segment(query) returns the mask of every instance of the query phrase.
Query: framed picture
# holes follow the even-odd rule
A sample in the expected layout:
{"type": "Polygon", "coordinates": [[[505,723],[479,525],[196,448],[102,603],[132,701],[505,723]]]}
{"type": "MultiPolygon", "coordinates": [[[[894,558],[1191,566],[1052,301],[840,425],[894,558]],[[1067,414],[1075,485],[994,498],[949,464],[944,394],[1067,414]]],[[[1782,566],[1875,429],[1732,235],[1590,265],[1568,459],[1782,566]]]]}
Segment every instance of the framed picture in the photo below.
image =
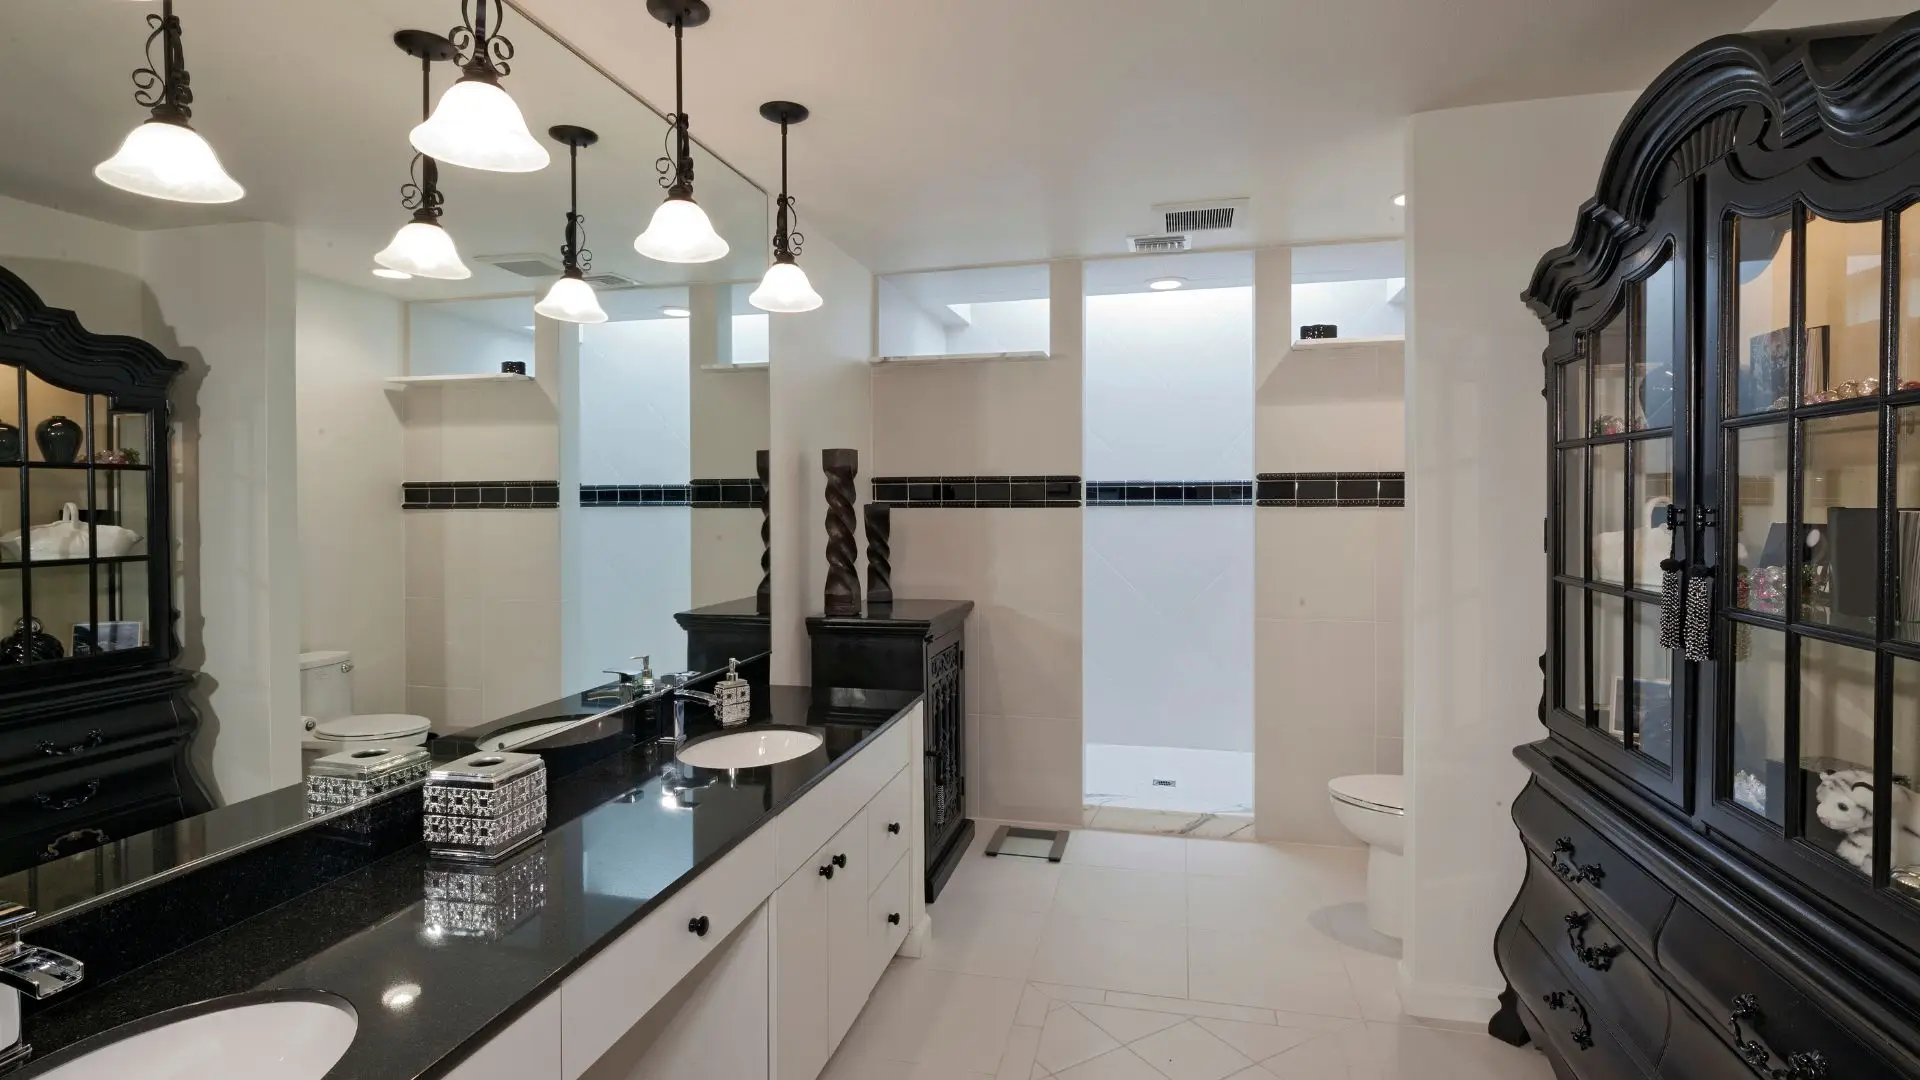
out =
{"type": "MultiPolygon", "coordinates": [[[[1672,752],[1672,685],[1669,679],[1635,678],[1632,704],[1634,721],[1631,739],[1618,728],[1619,721],[1615,719],[1613,729],[1630,748],[1644,751],[1648,745],[1655,747],[1654,756],[1663,760],[1670,759],[1672,752]]],[[[1609,714],[1613,719],[1626,717],[1625,680],[1615,676],[1612,687],[1609,714]]]]}
{"type": "Polygon", "coordinates": [[[73,626],[71,642],[71,655],[77,657],[103,652],[121,651],[140,647],[143,643],[143,623],[136,621],[117,621],[92,624],[77,624],[73,626]]]}
{"type": "Polygon", "coordinates": [[[1738,384],[1738,404],[1740,413],[1745,414],[1785,407],[1789,388],[1789,375],[1793,359],[1791,328],[1781,328],[1757,335],[1751,339],[1748,362],[1740,373],[1738,384]]]}

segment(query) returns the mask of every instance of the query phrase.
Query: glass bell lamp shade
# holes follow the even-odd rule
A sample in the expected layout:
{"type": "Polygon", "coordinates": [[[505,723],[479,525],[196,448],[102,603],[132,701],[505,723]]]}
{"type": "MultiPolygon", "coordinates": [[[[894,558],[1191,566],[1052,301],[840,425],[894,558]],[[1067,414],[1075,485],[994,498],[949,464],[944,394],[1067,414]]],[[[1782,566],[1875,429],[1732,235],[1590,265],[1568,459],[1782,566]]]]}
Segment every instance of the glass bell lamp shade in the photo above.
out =
{"type": "Polygon", "coordinates": [[[571,323],[594,324],[607,322],[608,316],[599,304],[595,290],[583,279],[570,273],[557,280],[546,295],[534,308],[537,314],[553,319],[571,323]]]}
{"type": "Polygon", "coordinates": [[[803,270],[794,262],[781,260],[771,265],[758,288],[749,297],[749,301],[755,308],[774,313],[796,313],[814,310],[822,306],[823,300],[813,288],[803,270]]]}
{"type": "Polygon", "coordinates": [[[152,119],[135,128],[112,157],[95,168],[96,177],[111,186],[140,195],[176,202],[203,204],[231,203],[242,198],[246,190],[226,173],[213,149],[202,136],[183,123],[152,119]]]}
{"type": "Polygon", "coordinates": [[[390,245],[373,256],[377,265],[418,277],[445,280],[463,280],[471,277],[471,271],[460,259],[451,236],[437,223],[415,219],[400,228],[390,245]]]}
{"type": "Polygon", "coordinates": [[[726,256],[731,248],[714,229],[706,213],[689,197],[670,195],[654,213],[647,229],[635,239],[634,247],[639,254],[662,262],[687,264],[712,262],[726,256]]]}
{"type": "Polygon", "coordinates": [[[410,142],[415,149],[439,162],[485,171],[516,173],[539,171],[550,163],[550,153],[534,139],[517,104],[497,83],[483,78],[468,77],[457,82],[447,90],[429,118],[411,129],[410,142]]]}

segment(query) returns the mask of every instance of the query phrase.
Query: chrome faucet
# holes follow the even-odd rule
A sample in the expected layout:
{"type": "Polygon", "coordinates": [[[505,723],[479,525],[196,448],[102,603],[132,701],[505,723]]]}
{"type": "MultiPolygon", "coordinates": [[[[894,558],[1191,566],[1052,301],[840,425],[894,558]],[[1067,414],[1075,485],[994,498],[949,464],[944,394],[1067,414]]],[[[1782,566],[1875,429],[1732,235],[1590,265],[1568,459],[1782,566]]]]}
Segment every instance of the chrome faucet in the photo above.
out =
{"type": "Polygon", "coordinates": [[[672,739],[676,744],[683,743],[686,737],[685,718],[685,701],[690,700],[707,705],[710,709],[718,706],[719,698],[713,694],[677,687],[673,690],[673,708],[674,728],[672,739]]]}
{"type": "Polygon", "coordinates": [[[18,937],[23,927],[39,917],[37,912],[17,903],[0,902],[0,1070],[11,1068],[31,1055],[31,1047],[25,1040],[21,1024],[20,997],[24,995],[40,1000],[78,984],[84,978],[84,965],[79,961],[56,951],[26,944],[18,937]]]}

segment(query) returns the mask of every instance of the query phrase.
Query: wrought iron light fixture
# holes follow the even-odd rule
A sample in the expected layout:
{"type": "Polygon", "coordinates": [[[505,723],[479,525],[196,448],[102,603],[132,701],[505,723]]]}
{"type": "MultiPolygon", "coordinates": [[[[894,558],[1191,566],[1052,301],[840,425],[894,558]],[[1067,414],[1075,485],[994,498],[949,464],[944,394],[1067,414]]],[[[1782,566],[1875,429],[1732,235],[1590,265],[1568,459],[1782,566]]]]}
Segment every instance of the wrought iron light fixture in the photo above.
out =
{"type": "MultiPolygon", "coordinates": [[[[431,155],[415,154],[408,181],[401,189],[403,208],[413,211],[412,219],[400,228],[389,245],[373,257],[379,266],[413,276],[445,280],[463,280],[471,277],[471,270],[461,261],[453,240],[440,223],[444,200],[438,184],[438,164],[431,155]]],[[[459,52],[449,39],[425,30],[403,30],[394,35],[395,44],[409,55],[422,60],[422,113],[426,114],[430,105],[430,76],[433,62],[454,60],[459,52]]]]}
{"type": "Polygon", "coordinates": [[[753,306],[773,313],[795,313],[818,309],[823,302],[796,261],[805,237],[791,226],[798,223],[795,202],[788,193],[787,166],[788,162],[787,139],[789,126],[805,121],[810,114],[806,107],[789,101],[769,101],[760,106],[760,114],[768,121],[779,124],[781,132],[781,189],[777,201],[776,227],[773,237],[773,261],[759,286],[748,298],[753,306]]]}
{"type": "Polygon", "coordinates": [[[447,39],[466,55],[453,57],[462,69],[462,77],[444,94],[434,112],[410,132],[410,143],[421,153],[444,163],[486,171],[516,173],[543,170],[551,161],[548,151],[533,137],[518,106],[499,84],[500,77],[509,73],[515,50],[511,40],[497,32],[505,14],[503,0],[461,0],[462,25],[451,30],[447,39]],[[493,8],[495,31],[489,34],[488,11],[493,8]]]}
{"type": "Polygon", "coordinates": [[[654,214],[647,229],[635,239],[634,248],[644,256],[668,263],[706,263],[725,257],[730,247],[717,232],[706,214],[693,199],[694,170],[688,120],[684,107],[682,47],[684,29],[705,24],[712,14],[706,0],[646,0],[649,13],[673,29],[675,40],[676,111],[668,117],[668,153],[656,161],[662,186],[667,187],[667,197],[654,214]]]}
{"type": "Polygon", "coordinates": [[[97,178],[113,187],[149,197],[185,203],[214,204],[234,202],[244,197],[245,189],[227,174],[209,143],[189,125],[193,95],[181,43],[181,20],[174,14],[172,0],[163,0],[161,13],[146,16],[152,30],[146,42],[147,66],[133,71],[134,101],[151,110],[151,117],[128,135],[117,152],[93,170],[97,178]],[[161,45],[160,62],[156,68],[153,51],[156,41],[161,45]]]}
{"type": "Polygon", "coordinates": [[[598,141],[598,134],[586,128],[570,125],[559,125],[549,129],[549,136],[570,148],[570,204],[562,253],[564,272],[534,309],[537,314],[561,321],[576,323],[603,323],[608,319],[592,287],[584,278],[584,272],[591,268],[591,252],[584,247],[584,217],[578,213],[578,155],[580,150],[598,141]]]}

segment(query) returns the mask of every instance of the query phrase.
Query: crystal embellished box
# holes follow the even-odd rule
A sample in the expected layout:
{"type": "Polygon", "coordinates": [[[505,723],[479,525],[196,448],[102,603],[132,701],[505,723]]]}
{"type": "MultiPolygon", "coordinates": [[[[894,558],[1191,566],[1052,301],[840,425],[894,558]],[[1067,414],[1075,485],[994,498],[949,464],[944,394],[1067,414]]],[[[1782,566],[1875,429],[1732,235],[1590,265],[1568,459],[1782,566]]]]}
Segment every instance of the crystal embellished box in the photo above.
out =
{"type": "Polygon", "coordinates": [[[546,774],[543,760],[536,755],[505,752],[482,752],[436,767],[428,775],[424,791],[423,837],[433,857],[476,862],[496,861],[540,835],[546,822],[546,774]]]}
{"type": "Polygon", "coordinates": [[[416,781],[427,774],[431,763],[429,750],[420,746],[367,746],[318,758],[308,765],[306,775],[309,815],[315,816],[363,802],[372,797],[416,781]]]}
{"type": "Polygon", "coordinates": [[[497,865],[459,864],[430,869],[425,872],[425,924],[430,931],[451,936],[498,940],[542,910],[546,897],[547,865],[543,846],[536,843],[497,865]]]}

